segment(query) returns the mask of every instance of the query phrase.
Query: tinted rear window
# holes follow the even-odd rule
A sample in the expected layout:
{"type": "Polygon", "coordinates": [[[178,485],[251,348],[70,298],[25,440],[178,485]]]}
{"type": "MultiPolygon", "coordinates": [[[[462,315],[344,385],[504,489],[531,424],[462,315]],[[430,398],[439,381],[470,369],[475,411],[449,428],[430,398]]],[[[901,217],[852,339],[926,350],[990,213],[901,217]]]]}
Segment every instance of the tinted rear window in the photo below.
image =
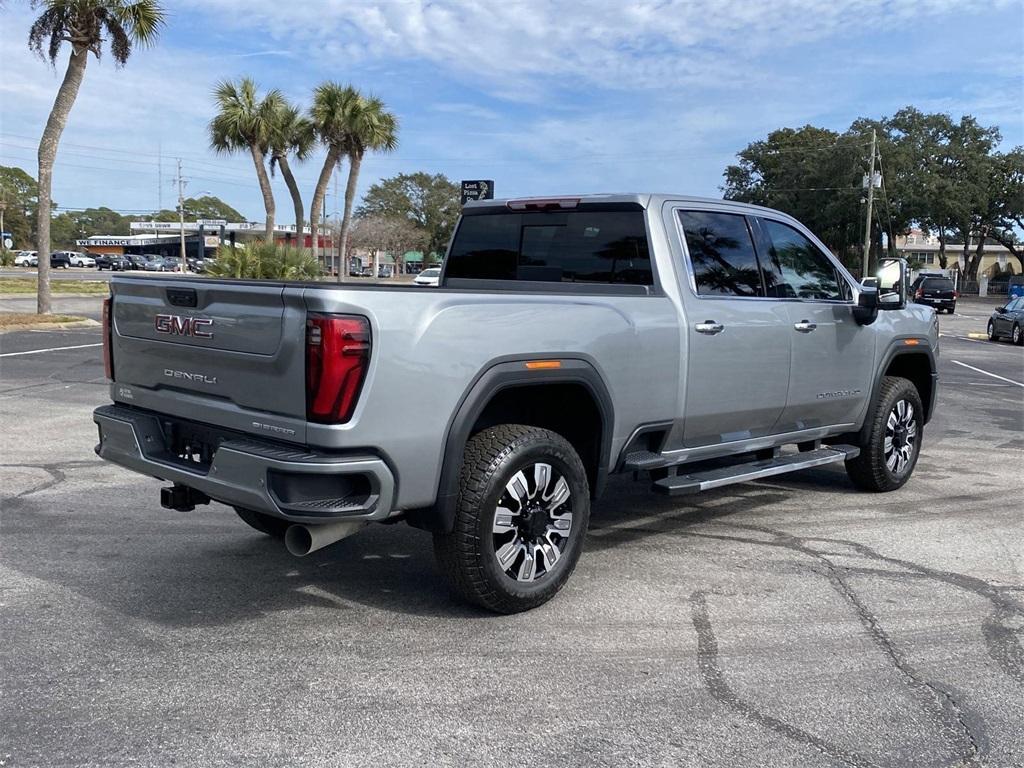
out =
{"type": "Polygon", "coordinates": [[[924,280],[922,288],[929,290],[950,291],[954,291],[954,285],[951,280],[943,278],[929,278],[924,280]]]}
{"type": "Polygon", "coordinates": [[[446,264],[446,279],[472,279],[652,285],[653,278],[642,208],[631,207],[623,210],[591,210],[507,212],[501,211],[464,216],[455,235],[446,264]]]}
{"type": "Polygon", "coordinates": [[[743,215],[696,211],[680,211],[679,215],[683,226],[690,260],[698,294],[707,295],[764,296],[762,281],[752,239],[743,215]]]}

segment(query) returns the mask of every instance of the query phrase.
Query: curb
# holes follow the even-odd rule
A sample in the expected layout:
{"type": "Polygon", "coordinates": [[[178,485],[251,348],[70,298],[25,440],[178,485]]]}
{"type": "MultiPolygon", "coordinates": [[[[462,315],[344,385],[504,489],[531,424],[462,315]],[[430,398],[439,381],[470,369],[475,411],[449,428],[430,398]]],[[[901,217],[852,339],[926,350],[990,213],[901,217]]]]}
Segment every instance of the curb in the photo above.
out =
{"type": "MultiPolygon", "coordinates": [[[[104,298],[109,294],[101,293],[53,293],[50,300],[57,300],[63,298],[104,298]]],[[[8,299],[17,299],[36,298],[38,293],[32,292],[30,293],[0,293],[0,301],[8,299]]]]}
{"type": "Polygon", "coordinates": [[[60,323],[45,323],[47,322],[21,324],[14,326],[8,326],[0,329],[0,335],[12,332],[36,330],[62,330],[84,328],[100,327],[101,323],[95,320],[89,319],[83,319],[85,320],[60,323]]]}

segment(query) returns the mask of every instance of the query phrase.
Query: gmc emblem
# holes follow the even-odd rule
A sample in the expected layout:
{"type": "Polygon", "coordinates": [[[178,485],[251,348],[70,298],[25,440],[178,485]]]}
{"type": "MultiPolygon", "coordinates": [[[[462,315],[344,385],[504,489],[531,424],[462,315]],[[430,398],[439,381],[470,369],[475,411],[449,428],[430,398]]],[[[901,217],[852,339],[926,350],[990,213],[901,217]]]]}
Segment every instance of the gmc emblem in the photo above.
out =
{"type": "Polygon", "coordinates": [[[155,319],[155,329],[157,333],[204,338],[213,338],[213,331],[205,330],[213,326],[213,319],[164,314],[156,314],[155,319]]]}

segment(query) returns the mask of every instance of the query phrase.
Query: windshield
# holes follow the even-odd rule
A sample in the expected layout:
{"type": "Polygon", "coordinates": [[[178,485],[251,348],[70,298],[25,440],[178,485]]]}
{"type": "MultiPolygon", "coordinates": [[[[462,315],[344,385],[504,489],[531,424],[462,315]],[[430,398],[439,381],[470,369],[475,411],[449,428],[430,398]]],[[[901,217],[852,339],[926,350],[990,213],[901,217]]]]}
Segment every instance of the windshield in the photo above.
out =
{"type": "Polygon", "coordinates": [[[951,280],[944,278],[929,278],[924,281],[923,288],[930,290],[935,290],[950,291],[954,290],[954,286],[951,280]]]}

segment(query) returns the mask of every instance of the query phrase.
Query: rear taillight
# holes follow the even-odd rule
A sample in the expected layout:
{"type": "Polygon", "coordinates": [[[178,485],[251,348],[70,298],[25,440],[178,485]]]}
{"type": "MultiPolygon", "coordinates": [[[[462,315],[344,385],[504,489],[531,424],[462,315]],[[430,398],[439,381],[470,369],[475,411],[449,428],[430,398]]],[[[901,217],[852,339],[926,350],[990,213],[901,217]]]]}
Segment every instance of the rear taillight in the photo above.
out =
{"type": "Polygon", "coordinates": [[[110,380],[114,380],[111,343],[111,325],[112,297],[109,296],[103,300],[102,309],[102,336],[104,368],[106,378],[110,380]]]}
{"type": "Polygon", "coordinates": [[[306,340],[307,419],[314,422],[335,424],[347,422],[351,418],[368,367],[371,345],[369,322],[365,317],[311,313],[307,315],[306,340]]]}
{"type": "Polygon", "coordinates": [[[959,292],[955,290],[954,293],[954,299],[959,299],[959,292]]]}

